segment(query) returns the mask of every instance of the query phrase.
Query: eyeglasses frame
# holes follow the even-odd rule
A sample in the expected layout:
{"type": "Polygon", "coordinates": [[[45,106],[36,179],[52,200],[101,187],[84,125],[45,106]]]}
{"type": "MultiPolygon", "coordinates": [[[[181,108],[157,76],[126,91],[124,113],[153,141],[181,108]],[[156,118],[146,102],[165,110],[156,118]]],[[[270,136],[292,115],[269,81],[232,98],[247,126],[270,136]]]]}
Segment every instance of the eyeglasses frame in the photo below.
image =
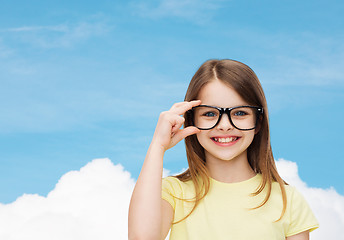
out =
{"type": "Polygon", "coordinates": [[[255,129],[257,126],[259,118],[259,116],[263,114],[263,107],[245,105],[228,108],[223,108],[214,106],[206,105],[197,105],[187,112],[191,114],[191,117],[192,125],[196,127],[194,123],[194,109],[200,107],[208,107],[216,109],[220,112],[220,116],[219,116],[218,120],[213,127],[209,128],[201,128],[197,127],[198,129],[203,130],[209,130],[215,128],[221,120],[222,116],[224,113],[228,115],[229,120],[232,126],[237,129],[243,131],[247,131],[255,129]],[[246,107],[253,108],[257,110],[257,115],[256,122],[254,127],[249,129],[241,129],[236,126],[235,125],[232,120],[230,114],[230,113],[233,109],[242,108],[242,107],[246,107]]]}

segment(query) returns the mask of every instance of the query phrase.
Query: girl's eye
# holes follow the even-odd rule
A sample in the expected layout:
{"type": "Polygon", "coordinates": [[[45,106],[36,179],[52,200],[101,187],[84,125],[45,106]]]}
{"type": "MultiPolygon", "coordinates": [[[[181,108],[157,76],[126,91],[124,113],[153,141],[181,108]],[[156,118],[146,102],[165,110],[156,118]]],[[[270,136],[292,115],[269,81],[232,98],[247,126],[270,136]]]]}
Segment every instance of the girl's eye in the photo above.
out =
{"type": "Polygon", "coordinates": [[[203,116],[210,117],[215,117],[216,115],[216,113],[214,112],[207,112],[203,114],[203,116]]]}
{"type": "Polygon", "coordinates": [[[238,111],[233,114],[236,116],[245,116],[249,113],[247,113],[243,111],[238,111]]]}

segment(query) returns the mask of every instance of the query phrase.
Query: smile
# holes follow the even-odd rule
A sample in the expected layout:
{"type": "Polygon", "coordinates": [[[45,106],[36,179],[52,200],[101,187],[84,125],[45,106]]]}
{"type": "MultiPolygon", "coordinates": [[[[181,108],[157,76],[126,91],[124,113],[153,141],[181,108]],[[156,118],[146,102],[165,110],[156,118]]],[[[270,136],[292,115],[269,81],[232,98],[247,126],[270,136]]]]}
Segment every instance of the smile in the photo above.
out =
{"type": "Polygon", "coordinates": [[[216,142],[221,143],[228,143],[236,141],[238,138],[239,137],[231,137],[223,138],[213,137],[215,138],[211,138],[216,142]]]}

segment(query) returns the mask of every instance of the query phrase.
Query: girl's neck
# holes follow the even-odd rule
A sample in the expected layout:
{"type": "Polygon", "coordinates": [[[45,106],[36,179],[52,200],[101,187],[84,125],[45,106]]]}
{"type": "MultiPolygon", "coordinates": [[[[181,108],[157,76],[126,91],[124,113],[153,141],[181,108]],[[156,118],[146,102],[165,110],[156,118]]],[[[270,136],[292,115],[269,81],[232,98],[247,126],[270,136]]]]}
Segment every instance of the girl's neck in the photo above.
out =
{"type": "Polygon", "coordinates": [[[206,165],[209,171],[210,177],[218,181],[228,183],[232,183],[244,181],[249,179],[255,176],[256,174],[249,164],[248,161],[246,152],[239,156],[234,159],[228,160],[224,160],[214,159],[210,157],[206,158],[206,165]]]}

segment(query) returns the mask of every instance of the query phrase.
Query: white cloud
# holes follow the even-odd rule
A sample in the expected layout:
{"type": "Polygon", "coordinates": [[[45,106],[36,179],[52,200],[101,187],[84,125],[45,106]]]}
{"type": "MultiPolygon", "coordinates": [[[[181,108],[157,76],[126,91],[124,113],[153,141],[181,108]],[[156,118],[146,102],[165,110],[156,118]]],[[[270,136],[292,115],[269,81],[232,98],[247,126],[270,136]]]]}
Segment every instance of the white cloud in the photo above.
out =
{"type": "Polygon", "coordinates": [[[172,175],[170,170],[163,168],[163,177],[171,176],[172,175]]]}
{"type": "Polygon", "coordinates": [[[344,239],[338,237],[343,236],[344,220],[344,196],[338,194],[334,188],[325,189],[310,187],[303,181],[299,178],[297,163],[289,161],[283,159],[279,159],[276,163],[279,172],[281,176],[285,181],[291,185],[295,186],[303,195],[308,202],[312,209],[320,224],[320,228],[311,233],[311,240],[332,239],[344,239]]]}
{"type": "MultiPolygon", "coordinates": [[[[135,183],[128,172],[126,172],[120,164],[115,165],[108,159],[96,159],[77,171],[71,171],[62,176],[55,188],[45,197],[34,194],[25,194],[12,203],[8,204],[0,204],[0,240],[58,240],[99,239],[103,240],[110,239],[127,239],[127,212],[131,194],[135,183]]],[[[339,195],[333,188],[325,189],[308,187],[299,177],[296,163],[281,159],[276,162],[281,176],[292,185],[296,186],[309,202],[320,223],[320,228],[311,234],[312,240],[329,239],[337,239],[341,236],[344,225],[344,196],[339,195]]],[[[169,175],[170,171],[165,169],[164,173],[169,175]]]]}
{"type": "Polygon", "coordinates": [[[45,197],[37,195],[25,194],[12,203],[4,205],[0,204],[0,239],[5,240],[51,240],[102,239],[127,239],[127,214],[129,201],[134,185],[134,181],[121,165],[115,165],[108,159],[96,159],[89,163],[78,171],[71,171],[62,176],[55,188],[45,197]]]}

